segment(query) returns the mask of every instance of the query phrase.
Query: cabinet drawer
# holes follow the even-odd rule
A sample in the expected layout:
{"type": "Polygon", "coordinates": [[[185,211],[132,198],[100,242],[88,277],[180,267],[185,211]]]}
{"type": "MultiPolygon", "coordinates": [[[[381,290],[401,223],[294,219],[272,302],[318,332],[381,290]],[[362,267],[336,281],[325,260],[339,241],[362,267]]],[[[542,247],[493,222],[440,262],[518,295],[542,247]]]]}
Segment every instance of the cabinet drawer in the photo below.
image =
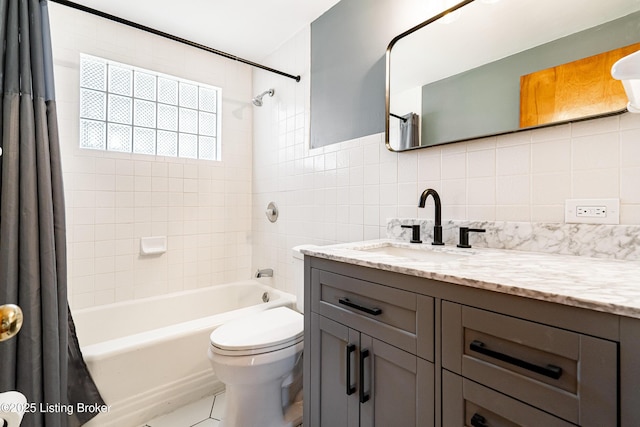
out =
{"type": "Polygon", "coordinates": [[[312,268],[311,305],[312,311],[333,319],[343,324],[375,337],[383,341],[430,361],[433,361],[433,337],[434,331],[433,298],[418,295],[379,284],[336,274],[312,268]]]}
{"type": "Polygon", "coordinates": [[[480,427],[482,426],[499,427],[537,426],[554,427],[576,427],[574,425],[547,413],[469,380],[447,371],[443,371],[442,383],[443,405],[442,426],[451,426],[480,427]]]}
{"type": "Polygon", "coordinates": [[[443,301],[442,308],[443,342],[442,351],[443,367],[470,379],[513,397],[575,424],[586,426],[617,425],[617,347],[616,343],[537,323],[487,311],[443,301]]]}

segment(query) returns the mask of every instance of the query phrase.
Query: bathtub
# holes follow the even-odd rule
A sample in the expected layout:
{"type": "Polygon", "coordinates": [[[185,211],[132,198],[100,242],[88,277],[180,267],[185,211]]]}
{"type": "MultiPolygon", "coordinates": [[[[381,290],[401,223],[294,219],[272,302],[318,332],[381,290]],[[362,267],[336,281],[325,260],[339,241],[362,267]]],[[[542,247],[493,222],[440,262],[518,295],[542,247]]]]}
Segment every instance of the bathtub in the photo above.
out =
{"type": "Polygon", "coordinates": [[[78,337],[86,363],[106,403],[110,406],[109,410],[95,417],[87,426],[117,427],[138,426],[153,418],[202,397],[222,390],[224,386],[215,376],[207,358],[210,333],[222,323],[244,315],[279,306],[295,307],[295,296],[250,280],[109,305],[73,311],[78,337]],[[266,292],[269,302],[262,302],[266,292]]]}

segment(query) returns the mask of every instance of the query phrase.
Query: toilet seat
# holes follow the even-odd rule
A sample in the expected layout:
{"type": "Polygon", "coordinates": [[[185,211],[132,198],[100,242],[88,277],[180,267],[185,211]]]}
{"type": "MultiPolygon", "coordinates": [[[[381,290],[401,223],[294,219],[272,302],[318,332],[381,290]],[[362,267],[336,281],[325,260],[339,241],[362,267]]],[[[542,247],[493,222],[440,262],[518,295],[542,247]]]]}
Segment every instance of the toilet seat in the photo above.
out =
{"type": "Polygon", "coordinates": [[[229,356],[243,356],[267,353],[293,346],[303,340],[304,319],[301,314],[286,307],[280,307],[267,310],[226,323],[214,330],[210,335],[211,349],[214,353],[229,356]]]}

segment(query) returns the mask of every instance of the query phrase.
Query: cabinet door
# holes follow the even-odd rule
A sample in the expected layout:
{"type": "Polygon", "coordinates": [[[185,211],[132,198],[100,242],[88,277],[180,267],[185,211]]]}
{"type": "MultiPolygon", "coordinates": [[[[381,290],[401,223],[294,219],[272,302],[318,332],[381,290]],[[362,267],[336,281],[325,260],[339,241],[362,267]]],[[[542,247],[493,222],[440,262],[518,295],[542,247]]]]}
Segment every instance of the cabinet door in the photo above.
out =
{"type": "Polygon", "coordinates": [[[432,364],[411,354],[362,333],[360,340],[360,359],[362,378],[359,383],[367,400],[361,404],[360,415],[360,425],[364,427],[382,426],[425,427],[434,427],[434,369],[432,364]]]}
{"type": "Polygon", "coordinates": [[[447,371],[443,369],[442,374],[443,416],[442,427],[460,427],[464,426],[479,427],[484,426],[489,427],[574,427],[574,425],[489,388],[447,371]]]}
{"type": "Polygon", "coordinates": [[[305,401],[311,403],[310,418],[310,425],[314,427],[357,427],[359,423],[359,406],[357,386],[357,363],[359,344],[359,333],[324,317],[311,312],[311,339],[310,354],[304,356],[311,358],[311,384],[310,396],[305,396],[305,401]]]}

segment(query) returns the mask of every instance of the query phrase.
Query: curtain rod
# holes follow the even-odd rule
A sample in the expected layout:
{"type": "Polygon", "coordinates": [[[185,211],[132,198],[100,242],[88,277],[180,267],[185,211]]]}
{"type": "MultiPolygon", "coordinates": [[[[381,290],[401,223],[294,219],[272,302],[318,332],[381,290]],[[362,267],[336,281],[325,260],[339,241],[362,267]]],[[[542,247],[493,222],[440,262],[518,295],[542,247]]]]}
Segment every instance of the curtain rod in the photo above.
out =
{"type": "Polygon", "coordinates": [[[407,120],[407,119],[401,116],[391,113],[389,115],[403,121],[404,122],[408,121],[407,120]]]}
{"type": "Polygon", "coordinates": [[[122,24],[163,37],[196,48],[233,60],[270,72],[275,73],[293,79],[298,83],[301,79],[300,75],[295,76],[233,55],[204,45],[163,32],[113,15],[66,0],[50,0],[51,2],[60,4],[113,21],[122,24]]]}

